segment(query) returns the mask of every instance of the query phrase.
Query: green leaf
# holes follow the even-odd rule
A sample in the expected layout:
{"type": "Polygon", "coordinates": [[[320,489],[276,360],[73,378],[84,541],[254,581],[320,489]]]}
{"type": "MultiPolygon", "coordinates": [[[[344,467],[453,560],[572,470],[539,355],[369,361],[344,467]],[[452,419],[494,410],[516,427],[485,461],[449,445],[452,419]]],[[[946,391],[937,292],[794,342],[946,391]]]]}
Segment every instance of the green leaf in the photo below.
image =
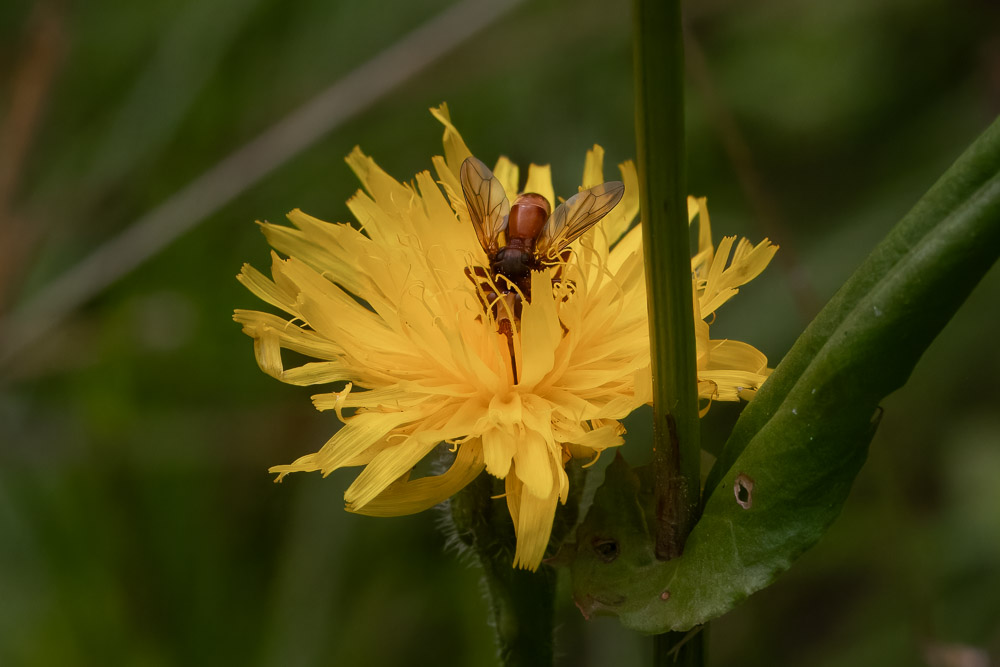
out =
{"type": "MultiPolygon", "coordinates": [[[[653,561],[635,518],[618,525],[608,519],[608,504],[621,506],[627,475],[619,471],[608,480],[616,490],[603,494],[605,507],[591,511],[578,530],[577,545],[570,557],[577,603],[595,613],[617,614],[626,627],[649,633],[688,629],[724,613],[752,593],[768,585],[823,534],[839,512],[864,461],[881,412],[878,402],[905,383],[918,359],[997,258],[1000,247],[1000,124],[998,120],[973,144],[890,233],[808,327],[741,416],[706,483],[704,510],[679,559],[653,561]],[[617,539],[619,552],[613,563],[602,562],[601,555],[593,545],[617,539]]],[[[632,502],[643,507],[645,494],[640,487],[632,502]]],[[[645,473],[635,471],[632,486],[645,473]]]]}

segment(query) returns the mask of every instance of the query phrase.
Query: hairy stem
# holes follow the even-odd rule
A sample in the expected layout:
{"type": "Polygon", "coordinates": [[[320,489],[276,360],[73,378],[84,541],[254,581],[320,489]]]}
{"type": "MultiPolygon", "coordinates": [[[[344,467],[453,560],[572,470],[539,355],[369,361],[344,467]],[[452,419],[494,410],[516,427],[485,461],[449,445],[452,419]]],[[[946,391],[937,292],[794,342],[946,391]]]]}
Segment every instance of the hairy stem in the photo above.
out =
{"type": "Polygon", "coordinates": [[[478,478],[455,496],[451,502],[451,517],[457,531],[457,537],[474,551],[482,567],[489,597],[501,664],[505,667],[551,667],[553,660],[554,601],[557,577],[554,568],[543,563],[535,573],[513,568],[515,541],[513,525],[505,502],[493,498],[504,489],[494,487],[495,479],[482,473],[478,478]]]}

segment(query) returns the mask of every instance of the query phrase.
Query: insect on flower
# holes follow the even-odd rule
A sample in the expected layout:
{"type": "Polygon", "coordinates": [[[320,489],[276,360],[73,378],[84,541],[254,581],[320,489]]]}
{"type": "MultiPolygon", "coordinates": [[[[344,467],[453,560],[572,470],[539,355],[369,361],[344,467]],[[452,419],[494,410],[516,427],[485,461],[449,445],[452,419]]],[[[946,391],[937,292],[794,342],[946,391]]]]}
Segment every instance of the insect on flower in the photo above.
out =
{"type": "Polygon", "coordinates": [[[566,262],[569,257],[568,245],[591,228],[618,204],[624,193],[624,184],[618,181],[605,182],[574,195],[551,211],[548,199],[537,193],[520,194],[511,205],[500,181],[482,161],[470,156],[461,164],[460,179],[467,207],[478,238],[489,260],[489,270],[483,267],[466,267],[466,275],[478,286],[484,307],[492,310],[500,332],[510,337],[520,316],[523,302],[531,300],[531,272],[566,262]]]}
{"type": "MultiPolygon", "coordinates": [[[[570,458],[591,460],[599,453],[624,444],[622,419],[653,398],[641,226],[632,225],[639,211],[638,177],[631,161],[620,165],[622,183],[603,183],[603,149],[596,145],[586,155],[581,192],[556,208],[548,168],[529,168],[526,188],[540,195],[515,197],[517,165],[501,159],[495,175],[474,158],[442,105],[432,111],[444,126],[444,156],[432,158],[437,173],[419,172],[412,183],[396,181],[357,147],[346,160],[364,187],[347,202],[358,224],[324,222],[295,209],[288,215],[294,227],[265,223],[261,227],[274,249],[270,277],[245,264],[239,281],[283,314],[240,309],[233,316],[251,338],[259,368],[280,381],[301,386],[326,386],[313,399],[318,410],[332,410],[345,423],[318,450],[269,469],[281,479],[293,472],[320,471],[325,475],[345,467],[364,466],[344,495],[348,511],[373,516],[403,516],[432,508],[474,481],[482,471],[504,481],[506,504],[518,538],[512,566],[535,571],[546,554],[558,506],[569,501],[572,483],[565,467],[570,458]],[[419,476],[413,468],[442,442],[456,443],[450,467],[439,475],[419,476]]],[[[706,200],[688,198],[689,223],[697,218],[699,247],[691,265],[700,398],[733,402],[750,396],[769,374],[766,356],[744,342],[710,339],[708,318],[765,268],[777,249],[766,240],[756,245],[730,237],[713,245],[706,200]]]]}

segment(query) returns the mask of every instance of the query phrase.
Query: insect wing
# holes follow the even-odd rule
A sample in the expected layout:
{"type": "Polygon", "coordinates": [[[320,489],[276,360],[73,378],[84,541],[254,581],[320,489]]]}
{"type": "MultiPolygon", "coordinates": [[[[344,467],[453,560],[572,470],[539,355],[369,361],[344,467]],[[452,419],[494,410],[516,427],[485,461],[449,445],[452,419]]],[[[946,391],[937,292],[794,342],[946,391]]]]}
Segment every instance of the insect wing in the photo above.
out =
{"type": "Polygon", "coordinates": [[[622,198],[624,191],[624,184],[618,181],[604,183],[578,193],[557,207],[549,218],[535,243],[535,256],[543,260],[554,260],[565,247],[588,230],[615,207],[622,198]]]}
{"type": "Polygon", "coordinates": [[[475,157],[469,157],[463,162],[460,172],[460,180],[470,216],[482,247],[491,258],[498,251],[500,234],[507,229],[510,206],[508,199],[500,182],[486,165],[475,157]]]}

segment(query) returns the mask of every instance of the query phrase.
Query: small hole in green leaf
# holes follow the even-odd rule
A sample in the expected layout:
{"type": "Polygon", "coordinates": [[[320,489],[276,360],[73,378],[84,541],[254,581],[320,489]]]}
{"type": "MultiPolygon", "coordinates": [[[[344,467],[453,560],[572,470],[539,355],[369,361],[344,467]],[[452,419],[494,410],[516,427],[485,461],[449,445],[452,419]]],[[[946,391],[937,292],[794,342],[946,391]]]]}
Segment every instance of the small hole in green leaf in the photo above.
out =
{"type": "Polygon", "coordinates": [[[734,494],[739,505],[744,509],[750,509],[753,501],[752,494],[754,486],[754,480],[744,473],[739,473],[736,477],[734,485],[734,494]]]}
{"type": "Polygon", "coordinates": [[[619,554],[619,544],[617,540],[611,539],[607,539],[595,538],[592,544],[594,552],[600,559],[606,563],[613,562],[619,554]]]}
{"type": "Polygon", "coordinates": [[[876,409],[873,414],[870,420],[870,423],[877,426],[880,422],[884,413],[884,409],[880,406],[876,406],[876,409]]]}

